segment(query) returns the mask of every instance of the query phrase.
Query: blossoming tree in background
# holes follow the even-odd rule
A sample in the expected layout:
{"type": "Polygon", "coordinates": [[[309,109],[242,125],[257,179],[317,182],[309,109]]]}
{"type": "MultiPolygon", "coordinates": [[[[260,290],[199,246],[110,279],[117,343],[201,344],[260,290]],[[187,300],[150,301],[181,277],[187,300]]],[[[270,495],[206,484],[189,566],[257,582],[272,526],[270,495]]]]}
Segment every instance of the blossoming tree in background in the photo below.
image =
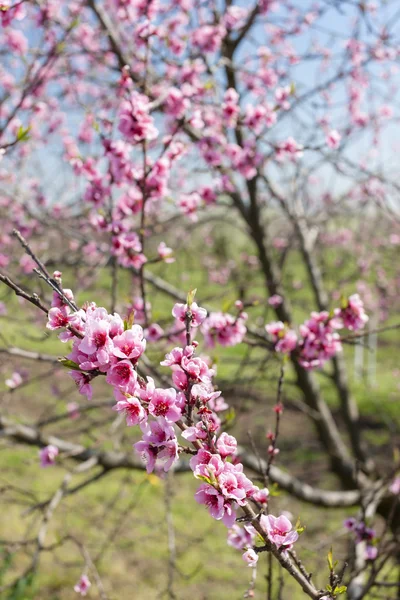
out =
{"type": "MultiPolygon", "coordinates": [[[[349,384],[345,350],[380,332],[396,337],[400,274],[394,258],[400,239],[395,154],[397,115],[400,2],[311,1],[204,2],[193,0],[90,0],[71,2],[11,0],[0,5],[2,57],[0,72],[0,208],[3,226],[0,236],[2,354],[9,362],[0,428],[5,441],[38,447],[42,467],[63,466],[67,474],[50,498],[33,503],[29,511],[41,515],[32,538],[1,541],[6,550],[26,550],[30,564],[0,588],[4,592],[33,581],[43,556],[71,542],[81,558],[82,571],[74,592],[91,595],[91,578],[101,599],[112,595],[85,540],[68,532],[58,541],[49,541],[48,528],[62,501],[118,469],[155,473],[165,481],[169,546],[166,595],[174,599],[177,570],[171,511],[172,482],[190,472],[199,483],[193,501],[203,506],[204,528],[210,517],[227,528],[228,545],[240,551],[251,572],[244,597],[254,597],[261,588],[269,600],[285,597],[285,584],[313,599],[368,598],[376,591],[398,598],[399,461],[395,451],[385,463],[375,460],[376,447],[366,438],[354,385],[349,384]],[[328,550],[313,577],[301,554],[304,526],[280,508],[277,489],[310,505],[359,511],[345,521],[351,550],[339,565],[328,550]],[[281,432],[291,400],[313,429],[315,442],[324,454],[328,490],[279,468],[281,432]],[[6,400],[34,380],[39,363],[50,363],[53,392],[35,421],[24,406],[13,409],[6,400]],[[271,407],[262,440],[240,435],[241,403],[239,398],[271,407]],[[12,342],[9,327],[15,317],[36,334],[34,350],[12,342]],[[42,351],[37,336],[46,323],[61,359],[42,351]],[[103,422],[80,424],[90,410],[106,416],[103,422]],[[56,383],[73,381],[73,389],[60,395],[56,383]],[[78,425],[69,437],[62,435],[69,418],[78,425]],[[66,414],[57,414],[61,397],[68,402],[66,414]],[[220,380],[217,357],[226,368],[220,380]],[[264,567],[266,584],[255,576],[264,567]],[[185,273],[188,258],[195,273],[185,273]],[[20,360],[32,366],[21,372],[20,360]],[[73,483],[84,472],[87,478],[73,483]]],[[[396,420],[388,430],[391,451],[399,442],[396,420]]]]}

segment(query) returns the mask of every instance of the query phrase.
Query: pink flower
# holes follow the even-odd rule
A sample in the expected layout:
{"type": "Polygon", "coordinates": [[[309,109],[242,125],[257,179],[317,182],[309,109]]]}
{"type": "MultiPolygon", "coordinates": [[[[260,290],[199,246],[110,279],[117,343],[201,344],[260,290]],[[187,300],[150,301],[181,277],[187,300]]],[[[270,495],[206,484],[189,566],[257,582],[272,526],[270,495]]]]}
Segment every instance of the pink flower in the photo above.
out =
{"type": "Polygon", "coordinates": [[[205,483],[200,486],[195,495],[195,498],[198,503],[206,505],[212,517],[217,520],[222,520],[227,527],[232,527],[235,521],[236,514],[230,503],[226,502],[222,494],[212,486],[206,483],[205,483]]]}
{"type": "Polygon", "coordinates": [[[300,331],[302,338],[299,343],[300,352],[299,361],[304,368],[309,369],[320,367],[329,359],[342,349],[339,336],[335,331],[338,325],[338,319],[332,319],[327,311],[323,311],[319,313],[313,312],[310,319],[300,326],[300,331]]]}
{"type": "Polygon", "coordinates": [[[89,401],[92,399],[93,389],[90,383],[93,377],[88,374],[73,370],[69,372],[70,375],[74,380],[78,388],[80,394],[85,395],[89,401]]]}
{"type": "Polygon", "coordinates": [[[5,385],[10,389],[14,389],[21,385],[23,381],[21,374],[16,371],[11,375],[11,377],[5,380],[5,385]]]}
{"type": "Polygon", "coordinates": [[[291,136],[285,142],[280,143],[276,151],[276,156],[277,160],[281,160],[285,158],[289,158],[292,162],[299,158],[303,155],[303,146],[299,145],[291,136]]]}
{"type": "Polygon", "coordinates": [[[268,299],[268,304],[273,307],[276,307],[282,304],[283,300],[284,299],[280,296],[281,295],[275,294],[268,299]]]}
{"type": "Polygon", "coordinates": [[[297,540],[299,536],[295,530],[292,530],[292,525],[288,518],[283,515],[276,517],[272,515],[262,515],[260,518],[260,524],[266,532],[270,541],[275,544],[279,548],[283,547],[286,550],[290,549],[297,540]]]}
{"type": "Polygon", "coordinates": [[[257,564],[259,557],[257,553],[251,548],[249,548],[243,553],[242,557],[249,567],[255,567],[257,564]]]}
{"type": "MultiPolygon", "coordinates": [[[[145,410],[138,399],[134,397],[127,397],[123,399],[119,399],[113,409],[118,412],[124,412],[126,417],[126,422],[127,426],[132,426],[137,425],[141,423],[147,419],[147,415],[145,410]]],[[[118,397],[120,397],[120,392],[117,390],[118,397]]]]}
{"type": "Polygon", "coordinates": [[[297,335],[294,330],[289,329],[285,324],[280,321],[276,322],[271,322],[265,326],[266,331],[270,334],[275,344],[275,349],[277,352],[288,353],[292,352],[296,348],[297,342],[297,335]]]}
{"type": "Polygon", "coordinates": [[[86,575],[82,575],[79,581],[74,587],[74,591],[79,594],[85,597],[88,591],[91,586],[91,583],[89,579],[86,575]]]}
{"type": "Polygon", "coordinates": [[[183,324],[185,324],[187,314],[190,310],[191,316],[191,320],[190,324],[194,327],[198,327],[205,319],[207,315],[206,309],[199,307],[196,302],[193,302],[189,308],[187,304],[180,304],[178,303],[173,307],[172,314],[177,320],[183,324]]]}
{"type": "Polygon", "coordinates": [[[157,341],[163,336],[164,332],[162,328],[156,323],[152,323],[145,331],[145,336],[147,341],[151,342],[155,342],[157,341]]]}
{"type": "Polygon", "coordinates": [[[396,495],[400,494],[400,477],[396,477],[391,484],[389,488],[389,489],[392,493],[396,495]]]}
{"type": "Polygon", "coordinates": [[[146,140],[151,141],[157,137],[158,132],[154,125],[153,119],[149,113],[150,109],[148,97],[136,92],[132,92],[129,99],[122,102],[119,117],[119,124],[118,128],[125,138],[132,143],[137,143],[146,140]]]}
{"type": "Polygon", "coordinates": [[[167,422],[176,422],[181,418],[182,414],[180,409],[176,404],[176,391],[173,387],[168,389],[155,389],[151,400],[148,406],[149,413],[156,417],[164,417],[167,422]]]}
{"type": "Polygon", "coordinates": [[[149,443],[145,441],[140,441],[136,443],[135,442],[134,447],[139,454],[140,454],[143,461],[146,465],[146,469],[147,473],[152,473],[155,466],[158,453],[158,449],[149,443]]]}
{"type": "Polygon", "coordinates": [[[365,559],[368,560],[372,561],[376,559],[378,552],[377,546],[367,545],[365,549],[365,559]]]}
{"type": "Polygon", "coordinates": [[[133,359],[135,363],[145,350],[146,346],[146,340],[143,339],[143,330],[141,326],[135,323],[132,328],[113,338],[113,342],[114,346],[113,351],[114,356],[124,359],[126,358],[133,359]]]}
{"type": "Polygon", "coordinates": [[[223,346],[233,346],[241,343],[247,331],[244,324],[247,314],[242,312],[240,317],[236,318],[229,314],[217,313],[211,313],[204,322],[201,328],[207,346],[213,348],[216,342],[223,346]]]}
{"type": "Polygon", "coordinates": [[[46,467],[51,466],[55,464],[55,460],[59,453],[59,451],[57,447],[53,445],[48,445],[40,450],[39,452],[41,467],[46,467]]]}
{"type": "Polygon", "coordinates": [[[335,130],[330,130],[326,137],[326,142],[329,147],[333,149],[337,149],[339,147],[341,139],[341,135],[335,130]]]}
{"type": "MultiPolygon", "coordinates": [[[[95,360],[101,365],[109,363],[111,355],[113,351],[113,342],[109,335],[110,331],[110,324],[108,320],[104,318],[88,318],[86,324],[84,337],[79,344],[79,350],[88,355],[95,354],[95,360]]],[[[96,314],[99,309],[97,309],[96,314]]]]}
{"type": "Polygon", "coordinates": [[[239,550],[252,545],[256,534],[255,529],[250,525],[245,525],[242,527],[235,523],[228,533],[227,544],[239,550]]]}
{"type": "Polygon", "coordinates": [[[264,488],[260,490],[257,490],[253,495],[253,499],[257,502],[261,503],[262,504],[267,504],[269,497],[269,492],[268,488],[264,488]]]}
{"type": "Polygon", "coordinates": [[[69,317],[69,313],[70,309],[64,306],[60,308],[54,307],[49,310],[48,317],[48,322],[46,326],[48,329],[53,330],[61,328],[65,328],[69,323],[70,318],[69,317]]]}
{"type": "Polygon", "coordinates": [[[175,262],[175,258],[172,256],[173,252],[174,251],[170,248],[166,246],[165,242],[161,242],[158,247],[157,250],[159,257],[167,263],[171,263],[175,262]]]}
{"type": "Polygon", "coordinates": [[[341,318],[343,322],[344,327],[350,330],[358,330],[364,328],[365,323],[368,322],[369,319],[364,310],[364,306],[359,294],[353,294],[348,298],[347,305],[343,308],[336,312],[337,316],[341,318]]]}
{"type": "Polygon", "coordinates": [[[123,390],[127,390],[130,385],[136,384],[137,378],[136,372],[134,371],[132,363],[128,360],[122,360],[113,365],[108,371],[106,378],[107,383],[123,390]]]}
{"type": "Polygon", "coordinates": [[[222,458],[226,458],[228,456],[235,454],[237,447],[237,439],[230,435],[225,432],[223,432],[220,436],[216,444],[218,451],[222,458]]]}

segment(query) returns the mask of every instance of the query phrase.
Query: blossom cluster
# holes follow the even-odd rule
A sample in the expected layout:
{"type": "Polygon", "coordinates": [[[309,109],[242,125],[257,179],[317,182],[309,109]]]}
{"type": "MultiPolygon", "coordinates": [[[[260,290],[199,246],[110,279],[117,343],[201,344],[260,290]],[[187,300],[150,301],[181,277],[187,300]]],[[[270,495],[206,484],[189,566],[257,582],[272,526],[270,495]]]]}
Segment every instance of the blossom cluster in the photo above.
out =
{"type": "Polygon", "coordinates": [[[376,545],[376,534],[375,530],[367,526],[364,521],[359,521],[354,518],[349,518],[344,521],[345,528],[353,533],[355,537],[355,543],[358,544],[365,541],[365,560],[375,560],[377,556],[378,552],[376,545]]]}
{"type": "Polygon", "coordinates": [[[342,308],[337,308],[331,313],[326,311],[312,312],[310,318],[299,327],[299,337],[296,331],[281,321],[268,323],[265,327],[274,345],[274,350],[279,353],[289,354],[296,351],[299,363],[306,369],[319,368],[342,349],[341,339],[336,330],[344,328],[351,330],[359,330],[363,328],[368,319],[361,299],[357,293],[344,300],[342,308]]]}
{"type": "MultiPolygon", "coordinates": [[[[221,429],[221,420],[217,413],[228,408],[212,381],[215,372],[205,359],[195,354],[199,343],[192,339],[192,331],[203,327],[205,334],[225,345],[236,343],[246,330],[243,323],[247,316],[239,305],[240,312],[236,319],[229,315],[211,314],[208,318],[206,310],[195,303],[176,304],[171,313],[186,333],[186,345],[171,349],[160,364],[171,369],[171,377],[174,387],[158,389],[150,376],[145,380],[137,374],[137,364],[146,347],[145,333],[140,325],[125,321],[117,314],[109,314],[106,309],[89,302],[79,309],[75,305],[72,291],[60,289],[54,294],[47,325],[52,330],[64,328],[59,339],[73,342],[72,352],[67,357],[67,365],[74,367],[70,374],[75,380],[81,393],[92,396],[91,379],[104,374],[107,383],[113,387],[116,403],[113,409],[125,416],[127,426],[139,426],[143,437],[133,445],[144,461],[148,474],[162,466],[165,472],[172,468],[182,452],[188,451],[192,456],[189,463],[194,475],[201,483],[195,495],[196,502],[206,506],[211,516],[231,529],[227,540],[232,546],[245,548],[244,558],[249,564],[256,565],[258,556],[252,548],[255,534],[253,528],[240,529],[235,524],[238,509],[252,500],[257,507],[265,508],[269,498],[268,488],[259,489],[245,474],[237,453],[237,439],[221,429]],[[178,442],[176,427],[180,430],[182,438],[192,444],[193,449],[188,450],[178,442]]],[[[260,524],[271,543],[283,551],[290,549],[299,536],[285,515],[278,517],[261,514],[260,524]]],[[[49,446],[41,452],[42,466],[54,464],[58,449],[49,446]]],[[[55,272],[54,279],[61,287],[61,273],[55,272]]]]}

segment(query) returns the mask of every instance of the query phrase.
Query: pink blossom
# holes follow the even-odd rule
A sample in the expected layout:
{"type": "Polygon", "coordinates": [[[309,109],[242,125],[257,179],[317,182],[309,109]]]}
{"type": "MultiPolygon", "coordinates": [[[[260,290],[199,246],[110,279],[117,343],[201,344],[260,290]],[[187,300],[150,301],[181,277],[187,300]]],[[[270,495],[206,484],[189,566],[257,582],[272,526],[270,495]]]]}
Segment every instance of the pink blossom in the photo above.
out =
{"type": "Polygon", "coordinates": [[[327,360],[331,358],[342,349],[339,336],[334,330],[337,326],[337,321],[331,318],[327,311],[323,311],[319,313],[313,312],[310,319],[300,326],[300,331],[302,338],[299,343],[300,352],[299,361],[304,368],[310,369],[322,366],[327,360]]]}
{"type": "Polygon", "coordinates": [[[204,322],[201,328],[207,346],[213,348],[216,342],[223,346],[233,346],[241,343],[247,331],[244,324],[246,316],[245,313],[241,313],[241,317],[235,318],[231,315],[222,313],[211,313],[204,322]]]}
{"type": "Polygon", "coordinates": [[[28,41],[21,31],[12,29],[7,29],[4,34],[5,41],[11,51],[21,56],[26,54],[28,50],[28,41]]]}
{"type": "Polygon", "coordinates": [[[245,525],[242,527],[235,523],[228,533],[227,544],[233,547],[238,550],[240,550],[253,544],[256,533],[254,528],[250,525],[245,525]]]}
{"type": "Polygon", "coordinates": [[[192,222],[197,220],[197,210],[201,207],[202,203],[202,198],[198,192],[193,192],[189,194],[181,194],[179,198],[177,203],[179,208],[183,214],[191,218],[192,222]]]}
{"type": "Polygon", "coordinates": [[[378,549],[376,546],[368,545],[367,545],[365,549],[365,559],[368,560],[372,561],[375,560],[378,554],[378,549]]]}
{"type": "Polygon", "coordinates": [[[268,304],[273,307],[276,307],[282,304],[283,300],[282,296],[275,294],[268,299],[268,304]]]}
{"type": "Polygon", "coordinates": [[[59,453],[59,449],[53,445],[49,445],[39,450],[40,461],[41,467],[46,467],[51,466],[55,464],[55,460],[59,453]]]}
{"type": "Polygon", "coordinates": [[[143,337],[143,330],[141,326],[135,323],[131,328],[125,331],[120,335],[115,336],[113,339],[114,346],[113,351],[114,356],[124,359],[127,358],[136,362],[146,349],[146,341],[143,337]]]}
{"type": "Polygon", "coordinates": [[[400,494],[400,477],[396,477],[391,484],[389,488],[389,489],[393,494],[398,495],[400,494]]]}
{"type": "Polygon", "coordinates": [[[276,151],[276,156],[277,160],[281,160],[285,158],[289,158],[292,162],[299,158],[303,155],[303,146],[299,145],[291,136],[287,140],[279,144],[276,151]]]}
{"type": "Polygon", "coordinates": [[[255,567],[257,564],[259,557],[257,553],[251,548],[249,548],[243,553],[242,557],[249,567],[255,567]]]}
{"type": "Polygon", "coordinates": [[[11,377],[5,380],[5,385],[10,389],[14,389],[21,385],[23,381],[21,374],[16,371],[11,375],[11,377]]]}
{"type": "Polygon", "coordinates": [[[170,248],[166,246],[165,242],[161,242],[158,247],[157,250],[159,257],[167,263],[171,263],[175,262],[175,258],[172,256],[173,252],[174,251],[170,248]]]}
{"type": "Polygon", "coordinates": [[[129,386],[137,382],[137,376],[132,364],[129,360],[121,360],[115,364],[108,370],[106,378],[106,382],[123,390],[127,390],[129,386]]]}
{"type": "Polygon", "coordinates": [[[69,372],[70,376],[74,379],[77,386],[80,394],[85,395],[89,401],[92,399],[93,389],[90,384],[92,377],[87,374],[74,370],[69,372]]]}
{"type": "Polygon", "coordinates": [[[326,137],[326,142],[329,147],[333,149],[337,149],[340,146],[341,136],[336,130],[330,130],[326,137]]]}
{"type": "Polygon", "coordinates": [[[163,336],[164,332],[162,328],[156,323],[152,323],[154,324],[150,324],[148,328],[146,329],[144,334],[146,339],[150,342],[155,342],[157,341],[163,336]]]}
{"type": "Polygon", "coordinates": [[[104,315],[97,308],[96,314],[89,317],[87,319],[85,330],[85,334],[82,340],[79,344],[79,350],[88,355],[95,355],[95,359],[101,364],[105,364],[109,363],[111,355],[113,351],[113,342],[110,336],[110,324],[107,318],[102,318],[104,315]],[[98,315],[100,318],[96,318],[98,315]]]}
{"type": "MultiPolygon", "coordinates": [[[[115,411],[124,413],[126,417],[126,422],[127,426],[132,426],[137,425],[141,423],[147,419],[147,415],[145,410],[138,399],[134,397],[128,396],[124,398],[118,399],[117,404],[113,408],[115,411]]],[[[121,398],[120,392],[117,390],[118,395],[117,398],[121,398]]]]}
{"type": "Polygon", "coordinates": [[[173,387],[168,389],[155,389],[148,407],[149,413],[156,417],[164,417],[167,422],[175,422],[179,420],[182,415],[181,411],[176,404],[176,391],[173,387]]]}
{"type": "Polygon", "coordinates": [[[226,458],[228,456],[235,454],[237,447],[237,439],[230,435],[225,432],[223,432],[220,436],[216,444],[218,451],[222,458],[226,458]]]}
{"type": "Polygon", "coordinates": [[[275,345],[275,349],[277,352],[288,353],[292,352],[296,348],[297,342],[297,336],[295,332],[287,327],[280,321],[276,322],[272,322],[266,325],[265,328],[266,330],[271,336],[275,345]]]}
{"type": "Polygon", "coordinates": [[[70,319],[69,314],[70,309],[65,306],[61,308],[55,307],[51,308],[48,313],[48,322],[46,326],[48,329],[53,330],[61,328],[65,328],[69,323],[70,319]]]}
{"type": "Polygon", "coordinates": [[[187,304],[175,304],[172,311],[172,315],[176,318],[177,321],[183,324],[187,323],[186,322],[186,317],[190,311],[191,316],[190,325],[194,327],[198,327],[205,319],[207,315],[206,309],[199,307],[196,302],[192,302],[190,309],[187,304]]]}
{"type": "Polygon", "coordinates": [[[140,454],[143,461],[146,465],[146,469],[147,473],[152,473],[155,467],[158,451],[157,447],[154,446],[147,442],[142,440],[134,444],[134,447],[139,454],[140,454]]]}
{"type": "Polygon", "coordinates": [[[262,504],[267,504],[269,497],[269,492],[268,488],[262,488],[264,489],[257,490],[253,495],[253,499],[257,502],[261,503],[262,504]]]}
{"type": "Polygon", "coordinates": [[[363,328],[365,324],[369,319],[364,310],[364,306],[359,294],[354,294],[347,299],[347,305],[343,308],[336,312],[337,316],[341,318],[343,322],[344,327],[350,330],[359,330],[363,328]]]}
{"type": "Polygon", "coordinates": [[[190,106],[190,102],[183,94],[178,88],[173,87],[168,90],[168,94],[166,98],[165,104],[167,113],[180,120],[184,115],[186,111],[190,106]]]}
{"type": "Polygon", "coordinates": [[[292,529],[292,525],[288,518],[283,515],[276,517],[272,515],[262,515],[260,518],[260,524],[266,532],[270,541],[276,545],[279,548],[283,547],[285,550],[289,550],[299,537],[297,532],[292,529]]]}
{"type": "Polygon", "coordinates": [[[222,520],[227,527],[232,527],[235,521],[236,514],[230,503],[226,502],[222,494],[212,486],[206,483],[202,483],[196,493],[195,498],[198,503],[206,505],[212,517],[217,520],[222,520]]]}
{"type": "Polygon", "coordinates": [[[119,117],[119,124],[118,129],[130,143],[137,143],[146,140],[151,141],[157,137],[158,132],[154,125],[153,119],[149,113],[150,108],[148,98],[142,94],[136,92],[132,92],[128,100],[122,101],[119,117]]]}
{"type": "Polygon", "coordinates": [[[86,595],[88,591],[91,586],[91,583],[89,579],[86,575],[82,575],[79,581],[74,587],[74,591],[82,596],[86,596],[86,595]]]}

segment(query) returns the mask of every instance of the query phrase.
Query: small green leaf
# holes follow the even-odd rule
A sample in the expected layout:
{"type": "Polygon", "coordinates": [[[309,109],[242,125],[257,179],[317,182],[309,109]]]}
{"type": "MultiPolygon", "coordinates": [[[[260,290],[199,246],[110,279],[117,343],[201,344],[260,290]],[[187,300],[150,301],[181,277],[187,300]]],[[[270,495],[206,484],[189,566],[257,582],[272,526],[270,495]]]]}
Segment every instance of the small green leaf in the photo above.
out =
{"type": "Polygon", "coordinates": [[[190,309],[192,303],[193,303],[197,290],[196,288],[194,289],[189,291],[187,295],[187,304],[190,309]]]}
{"type": "Polygon", "coordinates": [[[125,331],[132,328],[132,327],[134,323],[135,315],[135,311],[134,309],[130,309],[126,320],[124,320],[124,329],[125,331]]]}
{"type": "Polygon", "coordinates": [[[338,595],[345,593],[347,589],[347,586],[343,585],[344,586],[337,587],[335,588],[334,593],[335,594],[340,594],[338,595]]]}
{"type": "Polygon", "coordinates": [[[80,371],[79,365],[75,362],[71,360],[64,357],[60,358],[59,357],[58,361],[63,367],[71,369],[80,371]]]}
{"type": "Polygon", "coordinates": [[[328,553],[327,558],[329,568],[332,572],[333,568],[333,556],[332,547],[328,553]]]}
{"type": "Polygon", "coordinates": [[[31,127],[29,126],[26,128],[21,125],[18,130],[17,133],[17,140],[20,141],[27,141],[29,138],[29,132],[31,127]]]}

